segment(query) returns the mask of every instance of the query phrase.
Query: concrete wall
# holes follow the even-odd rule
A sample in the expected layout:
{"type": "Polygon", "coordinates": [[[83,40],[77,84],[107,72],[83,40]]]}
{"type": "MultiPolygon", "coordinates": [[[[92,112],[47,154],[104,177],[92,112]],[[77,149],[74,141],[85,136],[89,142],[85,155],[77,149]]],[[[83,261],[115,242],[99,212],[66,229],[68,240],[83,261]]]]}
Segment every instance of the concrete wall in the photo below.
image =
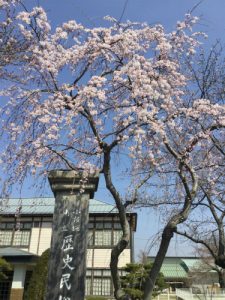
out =
{"type": "MultiPolygon", "coordinates": [[[[87,268],[100,268],[104,269],[105,268],[109,268],[110,264],[111,252],[112,249],[88,249],[87,252],[87,268]]],[[[119,259],[119,263],[118,266],[119,268],[123,267],[128,263],[130,263],[131,255],[131,250],[129,249],[125,249],[121,255],[119,259]]]]}

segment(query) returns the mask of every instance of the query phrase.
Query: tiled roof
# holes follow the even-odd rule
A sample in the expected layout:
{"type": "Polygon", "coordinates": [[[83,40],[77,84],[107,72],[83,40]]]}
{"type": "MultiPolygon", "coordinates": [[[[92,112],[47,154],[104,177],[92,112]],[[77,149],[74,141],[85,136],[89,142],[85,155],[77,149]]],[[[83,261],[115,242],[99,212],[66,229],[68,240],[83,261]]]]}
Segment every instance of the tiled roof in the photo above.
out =
{"type": "Polygon", "coordinates": [[[160,271],[161,272],[162,272],[166,279],[167,278],[183,278],[187,277],[187,273],[183,267],[183,266],[178,263],[168,262],[165,263],[164,262],[160,271]]]}
{"type": "MultiPolygon", "coordinates": [[[[40,215],[53,214],[54,210],[55,198],[11,198],[9,199],[2,199],[0,202],[0,215],[13,215],[17,214],[24,215],[40,215]]],[[[114,205],[109,204],[95,199],[91,199],[89,206],[89,213],[116,213],[117,211],[114,205]]]]}
{"type": "Polygon", "coordinates": [[[89,212],[92,213],[117,213],[118,211],[115,206],[98,200],[92,199],[90,201],[89,208],[89,212]]]}
{"type": "Polygon", "coordinates": [[[186,266],[189,272],[190,271],[193,269],[196,269],[200,267],[203,262],[198,258],[195,258],[191,259],[182,259],[182,261],[186,266]]]}
{"type": "MultiPolygon", "coordinates": [[[[199,268],[202,264],[203,263],[200,258],[194,257],[165,257],[160,272],[162,272],[165,277],[166,278],[177,279],[181,279],[187,277],[189,272],[199,268]]],[[[154,261],[154,257],[149,257],[151,261],[154,261]]]]}

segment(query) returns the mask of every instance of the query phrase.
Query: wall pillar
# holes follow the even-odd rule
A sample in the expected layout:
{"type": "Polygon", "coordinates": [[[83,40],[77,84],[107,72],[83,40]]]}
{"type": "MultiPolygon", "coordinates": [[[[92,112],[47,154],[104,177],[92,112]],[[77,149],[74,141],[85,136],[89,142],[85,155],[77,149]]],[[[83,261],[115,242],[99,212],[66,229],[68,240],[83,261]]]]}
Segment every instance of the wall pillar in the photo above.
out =
{"type": "Polygon", "coordinates": [[[14,268],[13,278],[11,290],[10,295],[10,300],[23,300],[24,286],[25,277],[26,273],[26,267],[24,266],[19,265],[15,265],[14,268]]]}
{"type": "Polygon", "coordinates": [[[49,172],[49,181],[53,192],[55,196],[55,207],[53,219],[53,227],[48,274],[46,300],[71,300],[75,299],[83,300],[85,295],[86,256],[87,244],[88,216],[89,199],[93,197],[98,185],[98,174],[89,177],[81,185],[82,175],[74,171],[65,171],[57,170],[49,172]]]}

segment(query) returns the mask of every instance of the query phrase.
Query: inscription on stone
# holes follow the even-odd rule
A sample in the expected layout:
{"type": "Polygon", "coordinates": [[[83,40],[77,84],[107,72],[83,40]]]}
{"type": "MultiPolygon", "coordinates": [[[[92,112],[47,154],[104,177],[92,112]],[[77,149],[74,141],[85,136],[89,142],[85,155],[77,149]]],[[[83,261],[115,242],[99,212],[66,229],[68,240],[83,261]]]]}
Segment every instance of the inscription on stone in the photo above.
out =
{"type": "MultiPolygon", "coordinates": [[[[94,184],[86,184],[87,190],[80,194],[79,184],[75,183],[74,177],[70,176],[72,171],[60,171],[54,173],[52,177],[49,180],[56,199],[53,220],[53,224],[51,246],[48,272],[47,289],[45,300],[51,300],[55,299],[62,300],[83,300],[85,295],[86,254],[87,243],[88,213],[89,199],[93,194],[97,186],[98,178],[94,177],[94,184]]],[[[79,183],[80,177],[75,177],[77,183],[79,183]]]]}

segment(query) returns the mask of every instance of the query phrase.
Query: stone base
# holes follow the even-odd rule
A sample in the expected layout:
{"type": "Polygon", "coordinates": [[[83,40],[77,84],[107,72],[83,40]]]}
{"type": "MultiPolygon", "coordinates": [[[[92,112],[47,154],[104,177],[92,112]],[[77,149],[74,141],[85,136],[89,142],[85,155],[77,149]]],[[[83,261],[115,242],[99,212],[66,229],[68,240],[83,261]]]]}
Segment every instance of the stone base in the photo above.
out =
{"type": "Polygon", "coordinates": [[[12,289],[14,288],[11,289],[10,300],[23,300],[23,295],[24,289],[12,289]]]}

